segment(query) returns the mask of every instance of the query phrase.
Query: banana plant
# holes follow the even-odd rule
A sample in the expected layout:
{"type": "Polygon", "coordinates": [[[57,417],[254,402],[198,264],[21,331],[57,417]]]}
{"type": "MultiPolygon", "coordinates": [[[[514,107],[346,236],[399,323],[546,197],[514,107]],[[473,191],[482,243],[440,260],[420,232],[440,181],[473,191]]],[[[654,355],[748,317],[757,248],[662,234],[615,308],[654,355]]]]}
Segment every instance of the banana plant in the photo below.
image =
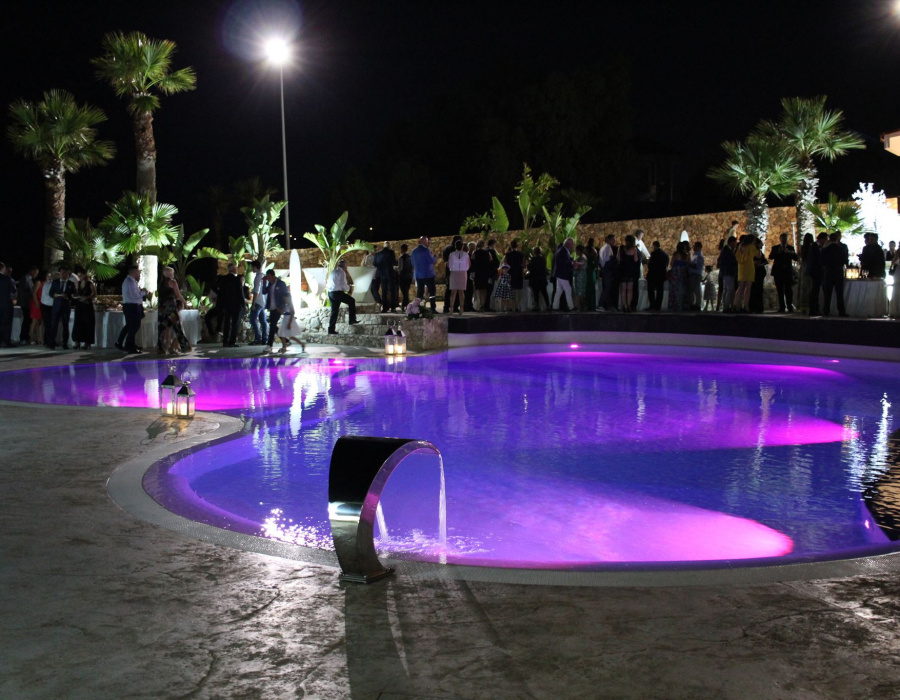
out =
{"type": "Polygon", "coordinates": [[[278,242],[278,237],[284,235],[284,231],[275,225],[281,213],[288,203],[286,200],[273,202],[267,194],[261,199],[254,198],[251,206],[240,208],[248,227],[247,246],[254,259],[262,265],[266,263],[266,258],[284,250],[283,246],[278,242]]]}
{"type": "Polygon", "coordinates": [[[498,233],[505,233],[509,228],[509,220],[506,211],[497,197],[492,197],[492,210],[479,215],[474,215],[465,219],[460,229],[460,235],[465,235],[472,231],[481,232],[483,238],[498,233]]]}
{"type": "Polygon", "coordinates": [[[515,189],[518,191],[517,200],[523,220],[523,231],[527,237],[537,218],[549,201],[551,190],[559,185],[559,181],[546,172],[539,176],[536,182],[532,177],[530,168],[526,162],[523,166],[523,174],[522,179],[515,189]]]}
{"type": "Polygon", "coordinates": [[[82,266],[98,280],[105,280],[113,278],[119,273],[118,266],[124,257],[121,245],[110,240],[103,230],[93,228],[89,219],[68,219],[62,236],[54,236],[46,243],[52,249],[62,251],[64,260],[72,266],[82,266]]]}
{"type": "Polygon", "coordinates": [[[547,254],[548,264],[552,266],[552,258],[559,246],[568,238],[576,238],[578,222],[590,210],[589,206],[579,206],[573,216],[565,216],[562,211],[563,205],[559,202],[550,213],[544,206],[542,210],[545,221],[541,229],[548,234],[548,249],[547,254]]]}
{"type": "Polygon", "coordinates": [[[341,258],[350,253],[356,251],[372,252],[374,248],[371,244],[361,240],[353,241],[348,240],[355,230],[353,227],[347,228],[348,213],[346,210],[329,229],[316,223],[316,233],[305,232],[304,238],[314,244],[322,254],[326,271],[326,278],[333,272],[341,258]]]}
{"type": "Polygon", "coordinates": [[[171,266],[175,271],[176,280],[178,280],[183,294],[187,289],[188,268],[200,259],[207,259],[227,260],[228,256],[215,248],[207,247],[197,247],[209,232],[208,228],[199,230],[185,239],[184,226],[179,224],[177,233],[172,241],[167,247],[157,246],[148,246],[144,248],[144,253],[158,256],[160,266],[171,266]]]}
{"type": "Polygon", "coordinates": [[[187,288],[184,294],[188,307],[199,310],[202,316],[211,308],[212,304],[207,291],[205,283],[199,282],[196,278],[191,275],[187,275],[186,280],[187,288]]]}

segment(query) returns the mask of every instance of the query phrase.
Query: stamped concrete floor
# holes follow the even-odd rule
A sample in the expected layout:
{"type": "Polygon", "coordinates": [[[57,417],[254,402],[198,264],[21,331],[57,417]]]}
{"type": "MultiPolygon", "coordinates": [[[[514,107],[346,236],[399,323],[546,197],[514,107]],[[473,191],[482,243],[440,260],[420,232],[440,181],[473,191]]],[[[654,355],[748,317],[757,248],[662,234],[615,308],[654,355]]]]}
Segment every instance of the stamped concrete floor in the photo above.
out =
{"type": "MultiPolygon", "coordinates": [[[[136,455],[216,426],[212,415],[177,433],[170,428],[159,433],[154,411],[25,406],[0,403],[0,591],[0,698],[518,698],[900,698],[900,580],[890,576],[759,585],[670,588],[566,588],[412,579],[402,575],[369,587],[339,585],[335,570],[207,544],[136,520],[111,502],[104,486],[112,470],[136,455]]],[[[57,362],[62,358],[25,352],[0,354],[0,371],[57,362]]],[[[76,358],[119,361],[119,353],[76,358]]]]}

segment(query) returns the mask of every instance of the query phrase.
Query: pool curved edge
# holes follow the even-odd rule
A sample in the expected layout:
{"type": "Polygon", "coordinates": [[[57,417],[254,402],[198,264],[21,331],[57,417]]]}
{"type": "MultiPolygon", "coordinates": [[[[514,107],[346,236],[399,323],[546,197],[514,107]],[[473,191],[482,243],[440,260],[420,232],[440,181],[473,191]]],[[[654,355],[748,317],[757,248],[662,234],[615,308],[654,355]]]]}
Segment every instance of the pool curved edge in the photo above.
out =
{"type": "MultiPolygon", "coordinates": [[[[900,572],[900,551],[853,558],[759,566],[712,564],[679,569],[649,569],[590,571],[488,567],[430,563],[382,557],[384,564],[395,567],[397,575],[413,578],[455,580],[491,583],[592,587],[654,587],[764,584],[804,580],[846,578],[854,576],[869,576],[900,572]]],[[[239,436],[245,427],[243,421],[228,415],[204,412],[197,414],[219,424],[215,430],[151,450],[120,465],[111,475],[107,483],[107,492],[117,506],[138,519],[201,541],[254,553],[333,568],[337,577],[338,562],[334,552],[307,547],[227,530],[188,519],[167,510],[146,493],[142,484],[145,473],[162,460],[200,449],[212,443],[239,436]]]]}

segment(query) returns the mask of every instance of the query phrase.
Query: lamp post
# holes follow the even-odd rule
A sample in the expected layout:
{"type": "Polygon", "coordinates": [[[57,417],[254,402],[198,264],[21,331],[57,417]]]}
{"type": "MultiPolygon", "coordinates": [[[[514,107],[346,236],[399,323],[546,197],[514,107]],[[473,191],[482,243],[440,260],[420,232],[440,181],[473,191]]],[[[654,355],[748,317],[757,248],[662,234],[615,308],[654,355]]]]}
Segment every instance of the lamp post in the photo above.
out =
{"type": "MultiPolygon", "coordinates": [[[[283,68],[290,59],[291,49],[287,42],[279,38],[273,38],[265,43],[265,53],[270,64],[279,68],[280,89],[281,129],[282,143],[283,167],[283,182],[284,200],[288,202],[288,179],[286,145],[283,68]]],[[[289,204],[284,207],[286,248],[291,249],[291,241],[289,225],[289,204]]]]}

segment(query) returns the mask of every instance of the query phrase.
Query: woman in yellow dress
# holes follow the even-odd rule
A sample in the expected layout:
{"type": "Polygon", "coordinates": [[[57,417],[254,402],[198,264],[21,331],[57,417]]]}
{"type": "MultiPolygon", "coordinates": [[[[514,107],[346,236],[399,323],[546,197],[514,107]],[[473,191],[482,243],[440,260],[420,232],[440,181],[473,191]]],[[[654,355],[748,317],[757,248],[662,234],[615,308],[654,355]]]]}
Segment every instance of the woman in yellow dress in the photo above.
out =
{"type": "Polygon", "coordinates": [[[734,304],[738,313],[749,313],[748,305],[751,288],[755,278],[755,267],[754,258],[757,252],[756,235],[748,234],[742,237],[735,253],[738,265],[738,286],[736,291],[734,304]]]}

